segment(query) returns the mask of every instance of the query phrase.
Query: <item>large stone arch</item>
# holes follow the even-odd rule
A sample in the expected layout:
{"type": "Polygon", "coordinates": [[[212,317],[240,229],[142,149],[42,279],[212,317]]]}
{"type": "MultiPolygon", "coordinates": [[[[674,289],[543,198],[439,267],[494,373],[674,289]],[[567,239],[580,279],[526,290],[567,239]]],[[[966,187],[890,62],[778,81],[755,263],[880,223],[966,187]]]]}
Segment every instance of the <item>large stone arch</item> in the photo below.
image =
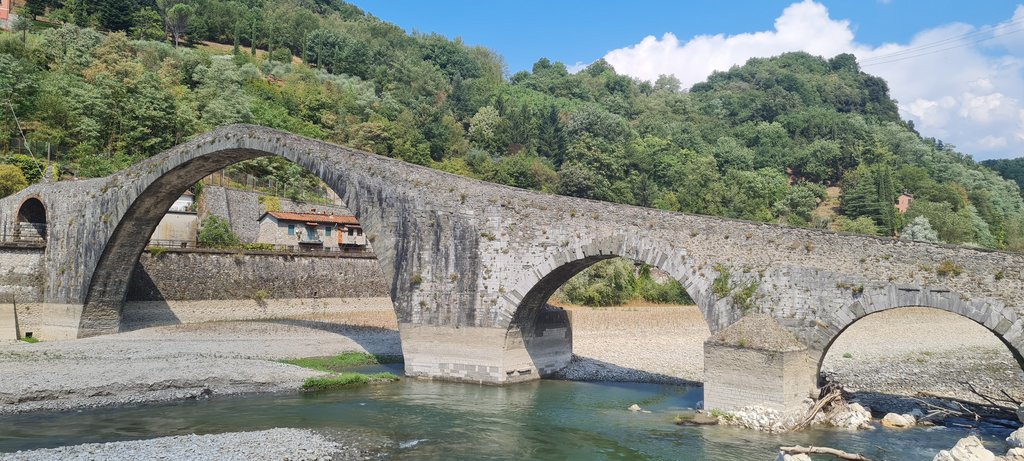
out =
{"type": "MultiPolygon", "coordinates": [[[[381,239],[375,248],[391,249],[394,237],[388,225],[391,220],[378,213],[385,198],[381,189],[361,182],[361,178],[336,166],[339,159],[330,157],[327,152],[311,150],[308,144],[297,143],[293,148],[289,141],[301,140],[262,128],[233,126],[217,130],[200,142],[188,143],[144,162],[127,171],[128,184],[110,178],[107,188],[122,188],[116,203],[100,220],[116,224],[104,244],[100,255],[85,287],[84,303],[79,324],[78,337],[85,337],[119,331],[122,307],[134,267],[161,218],[181,193],[204,177],[237,162],[265,156],[279,156],[303,167],[320,178],[340,196],[359,219],[367,234],[381,239]]],[[[385,250],[383,256],[378,251],[378,260],[392,288],[392,300],[396,301],[396,290],[392,282],[395,271],[393,253],[385,250]]]]}
{"type": "Polygon", "coordinates": [[[504,296],[509,305],[516,307],[507,326],[511,329],[529,326],[554,292],[566,282],[578,273],[600,261],[617,257],[632,259],[659,268],[681,283],[687,292],[699,307],[712,332],[721,327],[715,306],[718,299],[709,291],[710,283],[699,272],[685,250],[673,251],[663,250],[668,246],[643,236],[620,234],[583,242],[561,249],[544,262],[524,272],[514,290],[504,296]]]}
{"type": "Polygon", "coordinates": [[[1019,336],[1024,322],[1017,317],[1014,309],[992,300],[970,300],[967,296],[944,287],[912,286],[892,284],[882,288],[865,291],[859,298],[848,304],[835,314],[835,318],[841,320],[828,328],[819,330],[817,335],[812,339],[811,349],[817,352],[817,370],[819,374],[825,357],[837,338],[856,322],[870,315],[887,310],[909,307],[920,307],[931,308],[956,314],[982,325],[997,337],[1009,350],[1023,370],[1024,368],[1024,356],[1020,347],[1009,339],[1019,336]]]}

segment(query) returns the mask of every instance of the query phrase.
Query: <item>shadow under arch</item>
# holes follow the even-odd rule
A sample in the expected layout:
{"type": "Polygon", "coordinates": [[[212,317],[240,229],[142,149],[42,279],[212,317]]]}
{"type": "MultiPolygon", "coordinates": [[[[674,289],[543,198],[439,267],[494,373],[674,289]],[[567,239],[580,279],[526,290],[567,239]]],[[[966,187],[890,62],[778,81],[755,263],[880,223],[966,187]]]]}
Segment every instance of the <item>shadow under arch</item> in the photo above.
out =
{"type": "Polygon", "coordinates": [[[1003,343],[1013,356],[1020,368],[1024,371],[1024,354],[1003,335],[1013,327],[1012,319],[1016,319],[1014,309],[986,301],[966,301],[968,297],[944,288],[933,288],[913,289],[890,286],[880,290],[876,290],[872,293],[866,292],[861,299],[847,305],[840,314],[852,319],[827,338],[822,347],[814,347],[820,354],[818,358],[816,371],[819,376],[824,360],[836,340],[851,326],[864,318],[881,312],[904,308],[927,308],[952,313],[981,325],[1003,343]]]}
{"type": "MultiPolygon", "coordinates": [[[[276,143],[259,140],[263,127],[235,126],[221,127],[206,138],[223,139],[228,146],[221,147],[210,141],[187,143],[132,167],[135,172],[144,171],[153,178],[146,184],[144,176],[138,184],[142,186],[132,198],[125,212],[118,217],[116,226],[107,240],[87,286],[84,305],[79,323],[79,338],[117,332],[120,327],[123,306],[135,266],[164,214],[184,191],[203,178],[236,163],[261,157],[276,156],[290,161],[313,173],[339,195],[370,235],[377,235],[381,229],[377,221],[365,220],[359,203],[353,204],[350,193],[356,194],[356,202],[360,199],[355,187],[348,184],[351,179],[329,165],[327,156],[288,147],[286,136],[278,135],[276,143]],[[232,131],[249,128],[252,133],[232,138],[232,131]]],[[[392,271],[378,258],[386,277],[391,278],[392,271]]],[[[390,298],[395,302],[394,287],[390,298]]]]}
{"type": "Polygon", "coordinates": [[[47,238],[47,215],[46,208],[38,196],[29,196],[20,205],[17,212],[14,233],[15,240],[23,241],[46,242],[47,238]]]}

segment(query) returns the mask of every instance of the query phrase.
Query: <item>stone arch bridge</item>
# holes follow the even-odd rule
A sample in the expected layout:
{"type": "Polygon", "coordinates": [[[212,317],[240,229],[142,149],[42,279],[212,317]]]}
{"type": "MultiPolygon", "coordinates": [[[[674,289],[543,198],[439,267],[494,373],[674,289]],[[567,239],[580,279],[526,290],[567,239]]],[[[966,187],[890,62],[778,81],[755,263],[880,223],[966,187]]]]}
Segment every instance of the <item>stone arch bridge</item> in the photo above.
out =
{"type": "Polygon", "coordinates": [[[712,332],[724,331],[746,315],[769,316],[808,351],[796,395],[812,387],[818,363],[833,340],[853,322],[876,311],[905,306],[925,306],[954,312],[985,326],[1007,346],[1020,363],[1024,344],[1024,255],[853,235],[684,214],[538,193],[474,180],[262,127],[236,125],[219,128],[106,178],[38,184],[0,201],[0,228],[40,229],[46,244],[39,284],[41,299],[33,307],[40,318],[39,336],[55,338],[85,337],[117,332],[130,273],[163,214],[180,193],[203,177],[237,162],[262,156],[281,156],[313,172],[338,193],[362,223],[388,281],[399,324],[408,374],[474,382],[505,383],[534,379],[565,364],[571,352],[571,332],[565,315],[545,307],[548,296],[573,274],[602,259],[620,255],[658,266],[680,281],[698,304],[712,332]]]}

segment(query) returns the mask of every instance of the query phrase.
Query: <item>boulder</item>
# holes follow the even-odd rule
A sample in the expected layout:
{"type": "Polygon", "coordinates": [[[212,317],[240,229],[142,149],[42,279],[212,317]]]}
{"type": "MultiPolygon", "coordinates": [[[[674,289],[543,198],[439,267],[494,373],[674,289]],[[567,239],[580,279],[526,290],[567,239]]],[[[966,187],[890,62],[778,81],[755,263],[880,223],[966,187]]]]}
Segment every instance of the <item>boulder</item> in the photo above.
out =
{"type": "Polygon", "coordinates": [[[640,406],[636,404],[632,404],[628,409],[629,411],[638,412],[642,410],[640,406]]]}
{"type": "Polygon", "coordinates": [[[836,427],[854,430],[861,429],[870,428],[872,419],[870,411],[866,409],[858,403],[852,403],[845,405],[837,406],[827,414],[827,422],[836,427]]]}
{"type": "Polygon", "coordinates": [[[1023,404],[1018,407],[1016,413],[1019,421],[1023,424],[1024,424],[1024,404],[1023,404]]]}
{"type": "Polygon", "coordinates": [[[916,423],[914,416],[907,414],[902,415],[893,413],[888,413],[882,418],[881,422],[884,427],[897,428],[906,428],[913,427],[916,423]]]}
{"type": "Polygon", "coordinates": [[[992,452],[984,448],[981,441],[975,436],[969,436],[962,439],[950,450],[941,450],[933,459],[933,461],[995,461],[996,457],[992,452]]]}
{"type": "Polygon", "coordinates": [[[814,461],[808,455],[804,454],[796,454],[794,455],[786,454],[781,451],[775,461],[814,461]]]}
{"type": "Polygon", "coordinates": [[[1024,448],[1011,448],[1007,453],[1004,458],[1005,461],[1024,461],[1024,448]]]}
{"type": "Polygon", "coordinates": [[[1006,439],[1006,441],[1010,448],[1024,448],[1024,428],[1021,428],[1010,434],[1006,439]]]}

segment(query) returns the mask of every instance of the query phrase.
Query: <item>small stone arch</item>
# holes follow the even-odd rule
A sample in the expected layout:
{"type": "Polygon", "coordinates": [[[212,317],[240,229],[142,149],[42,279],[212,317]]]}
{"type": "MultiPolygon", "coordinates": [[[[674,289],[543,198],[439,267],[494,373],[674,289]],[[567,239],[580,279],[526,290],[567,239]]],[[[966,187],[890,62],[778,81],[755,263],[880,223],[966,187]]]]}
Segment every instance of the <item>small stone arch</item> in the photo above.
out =
{"type": "Polygon", "coordinates": [[[623,235],[617,235],[586,242],[580,242],[554,254],[543,263],[526,271],[515,288],[505,296],[508,305],[515,307],[515,312],[509,314],[509,329],[531,325],[552,294],[567,281],[580,272],[600,261],[618,257],[628,258],[654,266],[666,272],[681,284],[698,306],[710,328],[715,332],[718,323],[713,305],[718,300],[708,292],[710,283],[699,274],[685,249],[665,250],[670,246],[642,237],[623,235]]]}
{"type": "Polygon", "coordinates": [[[1024,356],[1021,351],[1024,344],[1024,320],[1017,317],[1014,309],[994,300],[971,300],[967,296],[943,287],[933,287],[890,285],[884,288],[867,291],[836,313],[833,325],[827,328],[819,329],[810,346],[820,352],[817,363],[817,369],[819,373],[825,357],[836,339],[852,325],[863,318],[876,313],[893,309],[909,307],[925,307],[954,313],[978,323],[990,331],[1008,348],[1020,367],[1024,370],[1024,356]]]}
{"type": "Polygon", "coordinates": [[[16,241],[29,242],[45,243],[47,239],[47,214],[46,207],[38,196],[30,196],[21,203],[17,212],[13,235],[16,241]]]}

